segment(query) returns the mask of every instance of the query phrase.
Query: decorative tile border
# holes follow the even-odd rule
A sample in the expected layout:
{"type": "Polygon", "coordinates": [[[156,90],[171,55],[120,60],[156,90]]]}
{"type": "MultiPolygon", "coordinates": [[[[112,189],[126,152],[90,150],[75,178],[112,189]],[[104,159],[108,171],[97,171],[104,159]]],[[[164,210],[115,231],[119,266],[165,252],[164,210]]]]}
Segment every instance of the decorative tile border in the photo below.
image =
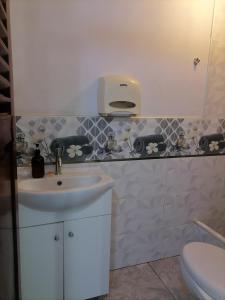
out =
{"type": "Polygon", "coordinates": [[[31,159],[35,143],[40,143],[41,152],[45,159],[46,163],[50,163],[54,161],[54,147],[51,146],[53,142],[63,148],[63,157],[65,162],[99,161],[148,158],[159,157],[169,157],[194,156],[214,154],[214,155],[225,154],[225,119],[207,119],[155,118],[117,118],[89,117],[73,117],[69,116],[49,117],[38,117],[25,116],[16,118],[17,132],[17,150],[18,166],[28,165],[31,159]]]}

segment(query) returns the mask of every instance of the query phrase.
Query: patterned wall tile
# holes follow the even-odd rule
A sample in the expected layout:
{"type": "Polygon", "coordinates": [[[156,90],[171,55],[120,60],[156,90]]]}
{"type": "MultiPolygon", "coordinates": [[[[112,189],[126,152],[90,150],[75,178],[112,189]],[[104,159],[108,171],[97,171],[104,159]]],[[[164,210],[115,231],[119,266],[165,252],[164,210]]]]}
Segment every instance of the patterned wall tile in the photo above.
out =
{"type": "Polygon", "coordinates": [[[160,258],[178,255],[185,243],[192,241],[200,241],[207,238],[198,232],[193,220],[198,219],[204,222],[220,232],[225,234],[225,199],[224,195],[225,179],[224,175],[225,165],[225,156],[214,157],[180,158],[158,160],[111,162],[97,163],[101,168],[115,180],[115,185],[113,191],[112,239],[112,247],[111,264],[112,268],[117,268],[158,259],[160,258]]]}
{"type": "Polygon", "coordinates": [[[184,245],[190,242],[196,241],[196,237],[194,224],[193,223],[189,223],[187,224],[181,225],[174,227],[170,227],[164,228],[164,231],[162,231],[163,237],[163,246],[162,257],[169,257],[173,256],[180,255],[183,247],[184,247],[184,245]]]}
{"type": "Polygon", "coordinates": [[[208,76],[208,90],[207,97],[204,109],[205,116],[218,118],[221,117],[223,118],[225,114],[225,107],[224,103],[225,99],[225,46],[225,0],[216,0],[215,2],[214,21],[213,25],[211,45],[209,61],[208,76]]]}
{"type": "Polygon", "coordinates": [[[54,139],[59,138],[64,138],[72,136],[86,136],[93,149],[92,154],[85,157],[85,160],[110,160],[160,157],[202,155],[209,153],[214,154],[225,153],[225,139],[217,134],[225,134],[225,123],[224,119],[182,119],[162,118],[158,119],[152,118],[103,118],[98,116],[96,117],[21,117],[17,118],[17,130],[18,162],[20,166],[29,163],[31,158],[35,143],[42,140],[41,145],[42,154],[45,158],[46,162],[50,162],[54,161],[54,153],[51,153],[50,146],[54,139]],[[204,136],[208,145],[203,150],[199,145],[199,140],[204,136]],[[135,143],[138,140],[144,143],[141,151],[137,150],[135,143]]]}
{"type": "Polygon", "coordinates": [[[171,119],[161,119],[161,120],[158,124],[158,125],[155,129],[155,133],[158,134],[162,134],[167,144],[171,145],[175,144],[180,135],[180,134],[184,133],[184,128],[183,130],[182,125],[183,119],[173,119],[169,118],[171,119]]]}

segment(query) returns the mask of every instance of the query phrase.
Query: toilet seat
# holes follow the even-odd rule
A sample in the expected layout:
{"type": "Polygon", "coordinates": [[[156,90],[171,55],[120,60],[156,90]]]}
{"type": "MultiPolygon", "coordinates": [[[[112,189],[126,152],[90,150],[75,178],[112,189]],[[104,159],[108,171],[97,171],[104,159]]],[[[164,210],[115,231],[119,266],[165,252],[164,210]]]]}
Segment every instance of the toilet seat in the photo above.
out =
{"type": "Polygon", "coordinates": [[[184,266],[182,262],[181,261],[181,266],[182,274],[187,286],[189,289],[192,295],[197,296],[199,300],[216,300],[214,299],[208,295],[205,291],[201,289],[198,285],[192,278],[188,273],[188,272],[184,266]]]}
{"type": "Polygon", "coordinates": [[[216,300],[225,300],[225,250],[223,249],[209,244],[197,242],[187,244],[183,249],[182,256],[182,262],[183,268],[189,275],[192,279],[205,293],[211,297],[216,300]]]}

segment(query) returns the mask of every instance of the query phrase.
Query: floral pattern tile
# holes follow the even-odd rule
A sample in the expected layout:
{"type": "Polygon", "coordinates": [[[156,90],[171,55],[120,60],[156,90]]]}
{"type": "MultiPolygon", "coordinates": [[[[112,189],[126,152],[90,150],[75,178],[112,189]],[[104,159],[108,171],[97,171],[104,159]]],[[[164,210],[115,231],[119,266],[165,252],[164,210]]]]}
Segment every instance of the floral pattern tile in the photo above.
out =
{"type": "Polygon", "coordinates": [[[203,119],[147,118],[114,118],[92,117],[33,117],[23,116],[17,118],[17,150],[18,166],[29,165],[31,159],[35,143],[40,143],[41,152],[48,164],[55,160],[54,153],[51,146],[53,142],[59,139],[80,138],[84,137],[88,140],[85,146],[92,150],[85,155],[85,149],[82,149],[83,144],[79,144],[78,141],[67,146],[63,153],[66,163],[73,156],[72,162],[81,161],[96,161],[150,158],[189,156],[195,156],[211,154],[225,154],[225,120],[221,119],[207,120],[203,119]]]}

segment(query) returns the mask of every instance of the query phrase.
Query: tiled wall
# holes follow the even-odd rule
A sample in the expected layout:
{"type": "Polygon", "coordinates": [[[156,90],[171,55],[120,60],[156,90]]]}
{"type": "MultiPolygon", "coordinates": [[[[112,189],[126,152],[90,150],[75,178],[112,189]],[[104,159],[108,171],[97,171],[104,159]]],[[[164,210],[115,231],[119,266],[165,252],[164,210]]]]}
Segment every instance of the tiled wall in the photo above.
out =
{"type": "Polygon", "coordinates": [[[113,192],[112,238],[112,249],[111,262],[112,268],[116,268],[140,263],[179,254],[184,244],[190,241],[196,241],[207,240],[200,229],[192,221],[196,219],[203,221],[222,234],[225,234],[225,156],[218,157],[178,158],[158,160],[147,160],[116,162],[111,162],[95,163],[101,167],[115,179],[115,185],[113,192]]]}
{"type": "Polygon", "coordinates": [[[74,162],[98,160],[100,161],[124,159],[153,158],[151,157],[174,157],[195,155],[216,154],[225,154],[225,143],[224,139],[225,127],[225,119],[198,119],[136,118],[129,119],[123,118],[81,117],[34,117],[24,116],[22,117],[17,117],[17,137],[18,165],[25,165],[29,164],[32,156],[35,143],[39,142],[41,146],[41,150],[46,162],[54,162],[54,150],[51,151],[51,143],[56,139],[61,138],[60,143],[64,144],[64,148],[63,155],[64,161],[74,163],[74,162]],[[135,140],[140,137],[144,144],[142,151],[137,150],[135,146],[135,140]],[[80,137],[86,137],[85,145],[80,145],[80,137]],[[202,137],[204,137],[204,143],[200,142],[202,137]],[[87,152],[87,144],[91,146],[87,152]]]}
{"type": "MultiPolygon", "coordinates": [[[[106,119],[99,117],[88,118],[84,117],[17,117],[17,132],[18,160],[20,165],[29,164],[34,143],[41,140],[42,152],[48,162],[55,159],[50,150],[50,144],[54,139],[81,135],[87,137],[93,148],[93,152],[85,157],[79,156],[78,148],[71,162],[84,160],[102,160],[94,164],[101,166],[115,181],[115,186],[113,190],[112,241],[111,268],[116,268],[140,263],[179,254],[183,245],[189,241],[203,240],[204,236],[193,223],[193,219],[198,219],[225,234],[225,156],[218,156],[202,157],[206,153],[215,154],[224,153],[223,140],[218,142],[211,139],[207,151],[203,151],[199,145],[200,138],[209,136],[215,139],[222,136],[225,131],[225,121],[221,119],[217,120],[185,119],[106,119]],[[133,146],[134,140],[139,136],[162,135],[167,149],[161,153],[157,152],[147,153],[143,156],[135,152],[133,146]],[[114,148],[109,152],[106,146],[111,135],[115,139],[114,148]],[[177,158],[137,160],[135,158],[148,158],[174,156],[177,158]],[[199,157],[179,157],[183,155],[194,155],[199,157]],[[130,159],[130,161],[114,161],[118,159],[130,159]]],[[[159,145],[154,145],[153,149],[159,145]]]]}
{"type": "Polygon", "coordinates": [[[225,99],[225,46],[225,0],[216,0],[215,3],[215,14],[213,26],[211,45],[209,61],[208,76],[208,90],[206,102],[205,107],[205,115],[212,117],[224,117],[225,113],[225,107],[224,103],[225,99]]]}

